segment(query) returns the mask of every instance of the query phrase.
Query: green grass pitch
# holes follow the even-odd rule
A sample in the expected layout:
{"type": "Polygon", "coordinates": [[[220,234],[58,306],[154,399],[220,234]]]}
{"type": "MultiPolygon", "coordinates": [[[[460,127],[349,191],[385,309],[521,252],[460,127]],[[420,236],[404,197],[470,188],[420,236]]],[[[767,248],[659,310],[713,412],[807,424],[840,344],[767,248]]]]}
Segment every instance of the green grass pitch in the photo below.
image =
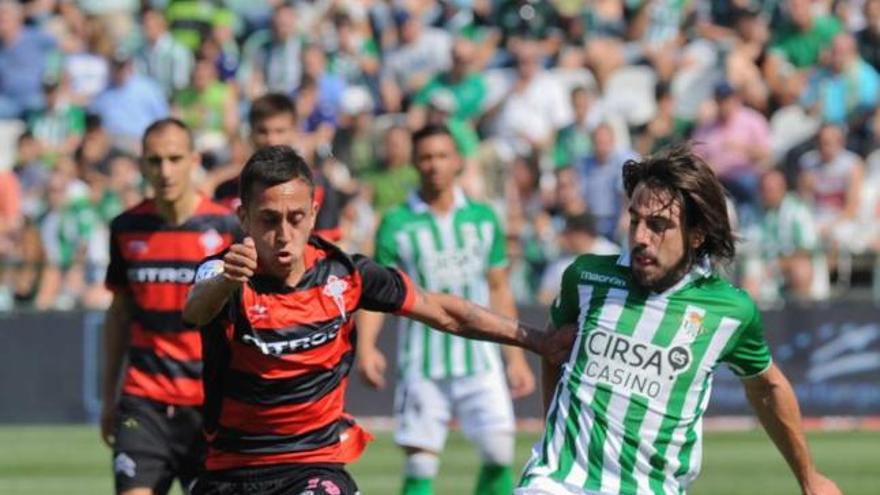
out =
{"type": "MultiPolygon", "coordinates": [[[[97,429],[89,426],[0,426],[0,495],[91,495],[111,493],[109,452],[99,443],[97,429]]],[[[785,464],[763,433],[756,432],[708,433],[705,438],[703,472],[689,493],[693,495],[750,495],[756,493],[778,495],[795,494],[799,492],[785,464]]],[[[814,456],[821,469],[836,480],[847,495],[876,495],[880,489],[880,432],[816,432],[809,435],[814,456]]],[[[350,467],[364,495],[396,494],[399,487],[402,457],[388,434],[378,434],[360,462],[350,467]]],[[[471,494],[479,461],[474,451],[461,434],[452,434],[445,452],[437,485],[437,495],[471,494]]],[[[522,434],[518,437],[516,470],[523,465],[536,434],[522,434]]]]}

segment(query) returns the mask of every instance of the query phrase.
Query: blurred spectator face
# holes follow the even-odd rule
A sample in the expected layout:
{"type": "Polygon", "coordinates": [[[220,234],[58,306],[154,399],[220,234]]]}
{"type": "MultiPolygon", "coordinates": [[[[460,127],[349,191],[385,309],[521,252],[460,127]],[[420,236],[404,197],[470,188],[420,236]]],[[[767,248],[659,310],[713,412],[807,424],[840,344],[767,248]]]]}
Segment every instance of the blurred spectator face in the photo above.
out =
{"type": "Polygon", "coordinates": [[[420,21],[410,12],[402,11],[397,14],[400,21],[398,25],[401,44],[408,44],[417,40],[420,34],[420,21]]]}
{"type": "Polygon", "coordinates": [[[854,38],[848,34],[839,34],[833,40],[830,49],[830,64],[833,71],[840,73],[846,69],[857,55],[857,48],[854,38]]]}
{"type": "Polygon", "coordinates": [[[21,28],[23,19],[21,7],[17,4],[13,2],[2,2],[0,5],[0,38],[9,39],[17,35],[21,28]]]}
{"type": "Polygon", "coordinates": [[[880,29],[880,0],[868,0],[865,4],[864,9],[864,13],[866,20],[867,24],[871,27],[876,30],[880,29]]]}
{"type": "Polygon", "coordinates": [[[285,40],[296,33],[296,16],[293,8],[289,6],[283,6],[276,9],[272,21],[272,30],[278,40],[285,40]]]}
{"type": "Polygon", "coordinates": [[[455,42],[452,48],[451,57],[453,70],[460,73],[466,73],[470,68],[475,58],[476,50],[474,43],[469,40],[463,38],[459,38],[455,42]]]}
{"type": "Polygon", "coordinates": [[[205,89],[213,82],[217,79],[216,67],[209,59],[199,59],[193,68],[192,79],[192,83],[194,88],[200,91],[205,89]]]}
{"type": "Polygon", "coordinates": [[[520,156],[515,159],[512,168],[512,177],[514,186],[517,190],[527,194],[536,190],[538,186],[539,178],[539,173],[537,169],[537,165],[531,162],[529,158],[520,156]]]}
{"type": "Polygon", "coordinates": [[[521,79],[528,80],[534,77],[540,70],[540,54],[538,49],[538,45],[534,42],[528,41],[523,41],[519,47],[517,55],[517,71],[521,79]]]}
{"type": "Polygon", "coordinates": [[[402,127],[393,127],[388,132],[385,139],[385,148],[387,160],[389,165],[404,165],[410,163],[411,157],[411,139],[409,131],[402,127]]]}
{"type": "Polygon", "coordinates": [[[29,135],[20,137],[18,142],[17,157],[17,161],[22,164],[30,163],[36,161],[39,157],[41,153],[40,146],[36,139],[29,135]]]}
{"type": "Polygon", "coordinates": [[[824,162],[829,162],[834,160],[843,148],[844,142],[844,135],[840,128],[833,126],[824,126],[819,133],[819,142],[818,146],[821,157],[824,162]]]}
{"type": "Polygon", "coordinates": [[[810,0],[789,0],[788,5],[788,10],[791,21],[801,30],[808,30],[812,25],[812,8],[810,0]]]}
{"type": "Polygon", "coordinates": [[[572,105],[575,115],[575,122],[582,122],[586,117],[589,110],[590,96],[587,90],[583,88],[580,88],[572,92],[572,105]]]}
{"type": "Polygon", "coordinates": [[[305,50],[303,54],[303,67],[305,75],[317,80],[320,76],[324,74],[326,65],[326,58],[324,53],[318,46],[312,45],[305,50]]]}
{"type": "Polygon", "coordinates": [[[183,130],[175,126],[168,126],[150,134],[145,140],[141,168],[141,172],[154,191],[157,200],[168,203],[173,203],[180,200],[191,188],[191,179],[193,170],[199,165],[198,155],[193,149],[188,134],[183,130]]]}
{"type": "Polygon", "coordinates": [[[62,209],[67,202],[67,195],[69,178],[66,174],[59,172],[51,174],[47,187],[47,201],[49,209],[56,211],[62,209]]]}
{"type": "Polygon", "coordinates": [[[125,84],[128,80],[132,73],[132,64],[130,60],[114,60],[111,64],[111,75],[113,84],[119,86],[125,84]]]}
{"type": "Polygon", "coordinates": [[[731,95],[717,100],[719,119],[723,122],[729,121],[740,107],[740,99],[735,95],[731,95]]]}
{"type": "Polygon", "coordinates": [[[143,19],[143,27],[144,35],[150,43],[155,43],[166,32],[166,24],[164,18],[160,12],[152,10],[148,10],[144,12],[143,19]]]}
{"type": "Polygon", "coordinates": [[[257,123],[252,131],[252,142],[257,149],[275,145],[291,145],[295,142],[298,135],[295,116],[287,113],[281,113],[269,117],[257,123]]]}
{"type": "Polygon", "coordinates": [[[136,161],[126,156],[122,156],[113,160],[110,165],[109,187],[115,191],[121,192],[133,187],[136,187],[139,182],[140,172],[136,161]]]}
{"type": "Polygon", "coordinates": [[[787,190],[784,176],[781,172],[773,170],[763,175],[760,185],[760,190],[761,200],[766,209],[771,209],[778,208],[785,196],[787,190]]]}
{"type": "Polygon", "coordinates": [[[601,161],[603,161],[609,157],[614,151],[615,145],[614,133],[610,126],[606,124],[600,124],[594,131],[592,136],[595,156],[601,161]]]}
{"type": "Polygon", "coordinates": [[[769,30],[766,20],[760,15],[754,15],[750,13],[744,15],[737,21],[736,30],[742,40],[749,42],[755,42],[763,44],[769,40],[769,30]]]}
{"type": "Polygon", "coordinates": [[[584,203],[583,197],[581,195],[581,188],[580,177],[574,168],[568,168],[562,169],[557,172],[556,188],[556,202],[567,212],[572,212],[580,213],[581,207],[584,203]]]}
{"type": "Polygon", "coordinates": [[[447,190],[453,186],[461,166],[461,160],[457,153],[455,142],[450,135],[433,135],[420,140],[415,149],[415,164],[421,178],[422,189],[430,193],[435,193],[447,190]]]}

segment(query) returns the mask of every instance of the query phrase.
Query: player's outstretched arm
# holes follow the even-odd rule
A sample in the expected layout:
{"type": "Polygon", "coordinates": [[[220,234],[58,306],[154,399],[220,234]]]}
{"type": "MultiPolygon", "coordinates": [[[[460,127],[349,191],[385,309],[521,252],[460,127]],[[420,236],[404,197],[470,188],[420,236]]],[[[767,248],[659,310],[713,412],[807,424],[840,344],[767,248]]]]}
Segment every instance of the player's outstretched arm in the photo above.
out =
{"type": "Polygon", "coordinates": [[[795,394],[788,380],[776,365],[772,364],[768,370],[756,376],[742,380],[746,394],[764,428],[786,460],[796,477],[804,495],[840,495],[841,492],[834,482],[818,472],[811,458],[802,426],[801,415],[795,394]]]}
{"type": "Polygon", "coordinates": [[[568,356],[574,337],[574,333],[563,331],[549,334],[511,318],[499,315],[487,309],[453,295],[437,293],[426,293],[419,290],[416,295],[414,303],[403,315],[420,321],[438,330],[473,339],[484,340],[521,347],[532,351],[555,363],[561,362],[568,356]]]}
{"type": "Polygon", "coordinates": [[[247,237],[240,243],[233,244],[223,258],[208,261],[199,267],[196,277],[196,283],[190,291],[188,298],[184,307],[182,317],[183,321],[196,326],[203,326],[210,322],[222,309],[233,292],[253,276],[257,268],[257,254],[253,239],[247,237]]]}

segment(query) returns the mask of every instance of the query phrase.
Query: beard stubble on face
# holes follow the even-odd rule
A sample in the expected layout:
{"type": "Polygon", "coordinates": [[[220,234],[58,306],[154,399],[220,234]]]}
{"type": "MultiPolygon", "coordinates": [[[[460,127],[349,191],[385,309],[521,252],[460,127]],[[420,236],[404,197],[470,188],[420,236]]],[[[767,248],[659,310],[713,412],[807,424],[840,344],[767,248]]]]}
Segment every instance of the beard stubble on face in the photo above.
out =
{"type": "MultiPolygon", "coordinates": [[[[637,285],[646,290],[654,292],[662,292],[674,285],[686,275],[693,265],[693,250],[687,249],[676,263],[666,271],[651,279],[637,269],[631,268],[632,276],[637,285]]],[[[630,254],[630,259],[639,256],[644,255],[645,248],[638,246],[633,248],[630,254]]],[[[656,263],[656,256],[653,261],[656,263]]]]}

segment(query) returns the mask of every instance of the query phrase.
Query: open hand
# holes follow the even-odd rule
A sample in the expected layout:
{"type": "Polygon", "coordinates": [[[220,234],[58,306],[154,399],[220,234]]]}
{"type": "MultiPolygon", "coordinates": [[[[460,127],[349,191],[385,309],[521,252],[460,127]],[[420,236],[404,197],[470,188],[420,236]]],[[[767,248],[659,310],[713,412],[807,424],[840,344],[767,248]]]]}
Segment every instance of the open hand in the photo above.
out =
{"type": "Polygon", "coordinates": [[[842,495],[842,492],[838,486],[831,480],[820,473],[816,472],[805,480],[802,486],[802,493],[805,495],[842,495]]]}
{"type": "Polygon", "coordinates": [[[517,399],[531,394],[535,389],[535,378],[525,358],[521,357],[522,358],[509,361],[506,368],[507,379],[510,390],[511,399],[517,399]]]}
{"type": "Polygon", "coordinates": [[[372,388],[382,390],[386,385],[384,374],[386,367],[386,361],[382,352],[377,349],[368,349],[362,348],[358,350],[356,366],[363,382],[372,388]]]}
{"type": "Polygon", "coordinates": [[[112,447],[115,441],[114,428],[116,409],[116,404],[112,401],[105,401],[102,406],[100,420],[101,438],[107,446],[112,447]]]}

